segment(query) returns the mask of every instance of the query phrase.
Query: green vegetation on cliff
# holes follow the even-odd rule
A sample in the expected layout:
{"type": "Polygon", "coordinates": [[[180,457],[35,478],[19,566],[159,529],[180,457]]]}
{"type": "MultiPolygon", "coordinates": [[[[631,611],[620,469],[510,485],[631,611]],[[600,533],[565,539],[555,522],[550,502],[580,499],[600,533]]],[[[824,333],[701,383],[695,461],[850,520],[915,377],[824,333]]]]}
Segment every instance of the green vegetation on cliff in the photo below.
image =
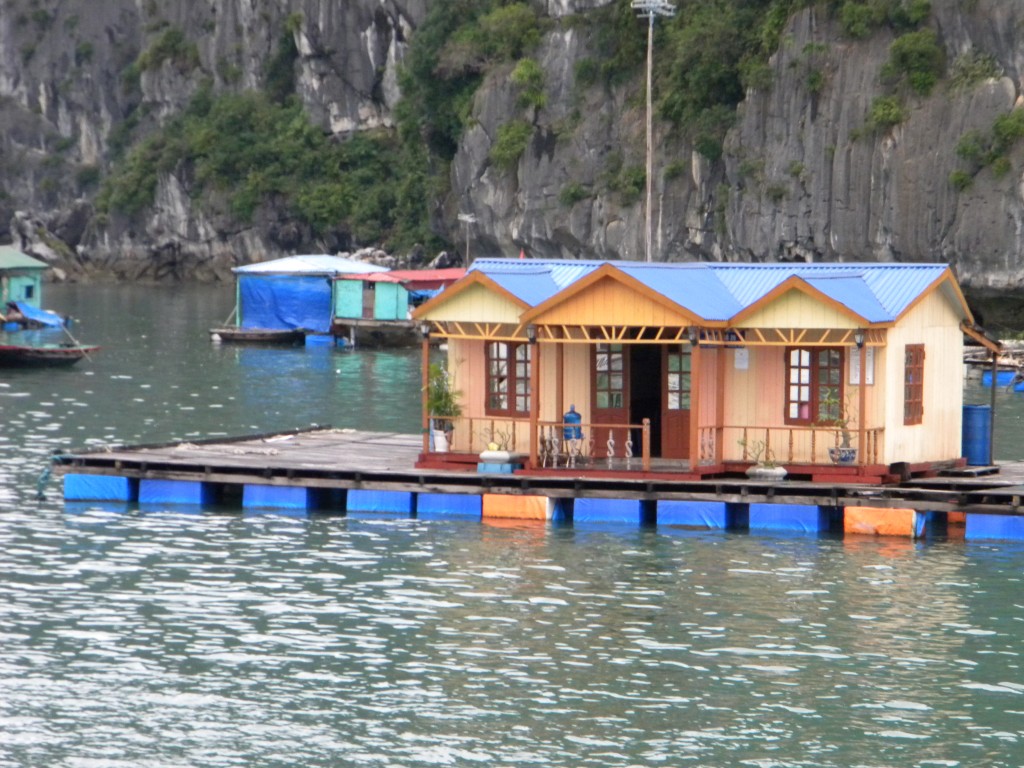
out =
{"type": "MultiPolygon", "coordinates": [[[[294,95],[301,15],[288,16],[265,71],[263,91],[214,94],[209,86],[200,88],[186,112],[165,123],[158,132],[131,141],[103,186],[99,207],[109,213],[139,214],[153,203],[160,175],[173,173],[190,195],[207,203],[210,209],[248,223],[264,205],[288,213],[315,238],[355,244],[381,243],[396,250],[417,243],[438,245],[430,226],[432,211],[447,189],[450,163],[471,120],[473,97],[488,75],[500,67],[516,90],[516,106],[523,111],[498,127],[489,158],[501,170],[515,169],[546,109],[545,74],[534,55],[543,35],[555,22],[540,15],[533,4],[503,0],[435,0],[411,40],[399,78],[403,96],[395,114],[397,129],[335,140],[313,125],[294,95]]],[[[659,113],[710,160],[720,158],[724,136],[747,90],[773,87],[769,57],[777,50],[788,18],[811,3],[831,15],[848,36],[856,40],[886,26],[896,36],[886,74],[892,87],[905,83],[916,93],[927,94],[944,73],[945,61],[934,31],[921,27],[931,13],[926,0],[676,0],[677,14],[656,24],[656,83],[659,113]]],[[[592,54],[575,65],[577,88],[608,87],[643,79],[647,27],[631,10],[629,0],[620,1],[558,23],[580,29],[592,54]]],[[[196,48],[175,28],[166,28],[129,69],[135,74],[170,61],[183,69],[197,62],[196,48]]],[[[643,185],[642,169],[625,169],[604,179],[605,188],[629,201],[643,185]]],[[[906,112],[896,95],[880,96],[870,118],[878,128],[898,123],[906,112]]],[[[570,188],[560,195],[563,205],[595,193],[594,189],[570,188]]],[[[820,69],[808,69],[809,90],[817,94],[825,84],[820,69]]]]}

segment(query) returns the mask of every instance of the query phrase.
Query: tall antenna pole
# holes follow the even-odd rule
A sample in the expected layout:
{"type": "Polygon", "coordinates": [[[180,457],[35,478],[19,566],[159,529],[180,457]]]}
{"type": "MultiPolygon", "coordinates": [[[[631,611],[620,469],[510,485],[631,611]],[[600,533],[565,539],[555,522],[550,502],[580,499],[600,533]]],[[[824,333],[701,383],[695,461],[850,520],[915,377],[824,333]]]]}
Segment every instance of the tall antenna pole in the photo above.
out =
{"type": "Polygon", "coordinates": [[[653,48],[654,20],[656,16],[669,17],[675,14],[675,9],[669,0],[631,0],[631,7],[641,18],[646,17],[648,22],[646,89],[646,192],[645,231],[645,258],[648,263],[653,260],[653,126],[652,104],[653,48]]]}

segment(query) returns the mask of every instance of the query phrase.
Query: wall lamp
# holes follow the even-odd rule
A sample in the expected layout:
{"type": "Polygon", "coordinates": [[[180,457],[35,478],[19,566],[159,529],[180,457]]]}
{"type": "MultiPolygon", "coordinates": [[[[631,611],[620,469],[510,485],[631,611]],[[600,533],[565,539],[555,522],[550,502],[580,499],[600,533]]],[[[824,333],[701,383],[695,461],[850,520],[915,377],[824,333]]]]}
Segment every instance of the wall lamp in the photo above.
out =
{"type": "Polygon", "coordinates": [[[530,344],[535,344],[537,341],[537,326],[533,324],[529,324],[526,328],[527,339],[530,344]]]}
{"type": "Polygon", "coordinates": [[[700,339],[700,329],[695,326],[690,326],[688,329],[688,337],[690,342],[692,346],[698,346],[700,339]]]}
{"type": "Polygon", "coordinates": [[[419,324],[419,330],[423,338],[425,339],[429,338],[431,330],[431,325],[428,321],[424,321],[419,324]]]}
{"type": "Polygon", "coordinates": [[[854,340],[857,348],[859,349],[863,348],[865,341],[865,332],[861,329],[857,329],[854,334],[854,340]]]}

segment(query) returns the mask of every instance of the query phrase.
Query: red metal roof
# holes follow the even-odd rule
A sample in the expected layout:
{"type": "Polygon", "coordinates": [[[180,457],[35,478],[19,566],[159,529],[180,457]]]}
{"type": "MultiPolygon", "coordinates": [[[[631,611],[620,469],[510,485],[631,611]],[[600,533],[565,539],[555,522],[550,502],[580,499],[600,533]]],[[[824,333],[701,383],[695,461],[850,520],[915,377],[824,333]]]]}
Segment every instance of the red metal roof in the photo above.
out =
{"type": "Polygon", "coordinates": [[[433,289],[447,286],[464,276],[466,270],[462,268],[450,268],[446,269],[422,270],[394,270],[382,272],[363,274],[340,274],[334,279],[351,279],[372,282],[380,282],[401,283],[406,286],[421,289],[433,289]]]}

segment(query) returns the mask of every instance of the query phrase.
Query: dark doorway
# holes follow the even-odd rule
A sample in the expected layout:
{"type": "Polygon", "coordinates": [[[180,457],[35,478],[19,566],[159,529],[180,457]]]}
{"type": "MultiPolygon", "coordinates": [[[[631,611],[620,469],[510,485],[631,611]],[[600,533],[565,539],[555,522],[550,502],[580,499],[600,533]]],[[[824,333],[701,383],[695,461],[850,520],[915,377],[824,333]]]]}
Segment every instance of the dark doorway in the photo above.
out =
{"type": "MultiPolygon", "coordinates": [[[[645,417],[651,420],[650,442],[651,457],[661,457],[661,419],[662,347],[651,344],[637,344],[631,346],[630,367],[630,376],[629,421],[633,424],[640,424],[645,417]]],[[[633,454],[638,457],[642,455],[642,433],[640,429],[635,429],[633,437],[633,454]]]]}

